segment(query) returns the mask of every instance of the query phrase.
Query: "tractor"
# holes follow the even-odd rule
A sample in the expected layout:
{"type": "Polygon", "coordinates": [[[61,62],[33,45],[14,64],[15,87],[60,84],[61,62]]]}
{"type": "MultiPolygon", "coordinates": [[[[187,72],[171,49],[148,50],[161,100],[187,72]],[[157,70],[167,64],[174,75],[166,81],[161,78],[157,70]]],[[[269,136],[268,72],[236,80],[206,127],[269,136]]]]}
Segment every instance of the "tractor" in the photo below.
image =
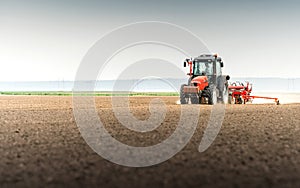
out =
{"type": "Polygon", "coordinates": [[[188,104],[189,102],[192,104],[209,104],[213,105],[219,103],[228,103],[228,81],[230,78],[230,76],[222,74],[222,69],[224,65],[222,58],[215,54],[204,54],[192,59],[186,59],[184,62],[184,67],[189,66],[191,71],[186,75],[189,75],[188,84],[182,84],[180,90],[180,100],[181,104],[188,104]]]}

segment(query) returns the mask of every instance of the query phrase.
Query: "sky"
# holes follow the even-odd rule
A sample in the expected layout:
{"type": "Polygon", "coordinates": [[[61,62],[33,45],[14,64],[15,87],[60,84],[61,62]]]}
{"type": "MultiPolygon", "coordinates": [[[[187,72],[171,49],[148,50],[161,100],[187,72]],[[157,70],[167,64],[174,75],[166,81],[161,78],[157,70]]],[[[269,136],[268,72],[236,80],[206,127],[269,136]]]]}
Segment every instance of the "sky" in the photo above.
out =
{"type": "MultiPolygon", "coordinates": [[[[179,1],[175,0],[161,1],[82,1],[70,0],[36,1],[32,0],[22,1],[0,1],[0,81],[27,81],[74,80],[80,62],[91,47],[105,34],[123,25],[143,21],[160,21],[175,24],[187,29],[199,37],[208,46],[210,50],[222,56],[225,64],[225,72],[233,77],[272,77],[293,78],[300,77],[300,26],[299,22],[300,14],[300,2],[296,0],[276,1],[266,0],[254,1],[242,0],[216,1],[212,0],[204,1],[179,1]]],[[[181,65],[184,58],[181,53],[176,60],[181,65]]],[[[111,79],[113,73],[105,75],[103,79],[111,79]]],[[[133,53],[132,49],[127,54],[127,58],[133,53]]],[[[112,61],[118,61],[118,57],[112,61]]],[[[182,66],[182,70],[186,71],[182,66]]]]}

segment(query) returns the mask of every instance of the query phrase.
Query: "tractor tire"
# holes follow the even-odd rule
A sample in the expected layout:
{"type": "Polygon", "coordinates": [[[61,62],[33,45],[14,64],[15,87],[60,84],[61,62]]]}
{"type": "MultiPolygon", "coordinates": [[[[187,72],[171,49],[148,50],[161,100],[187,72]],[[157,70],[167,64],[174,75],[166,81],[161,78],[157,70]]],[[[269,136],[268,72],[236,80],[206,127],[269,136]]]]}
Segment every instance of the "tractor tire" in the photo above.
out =
{"type": "Polygon", "coordinates": [[[184,92],[184,86],[187,86],[187,84],[182,84],[180,90],[180,103],[183,104],[187,104],[188,103],[188,99],[189,99],[184,92]]]}
{"type": "Polygon", "coordinates": [[[216,87],[210,87],[209,91],[209,95],[208,102],[210,105],[214,105],[217,104],[217,99],[218,101],[217,95],[217,91],[216,87]]]}
{"type": "Polygon", "coordinates": [[[194,94],[192,94],[190,100],[191,98],[191,103],[194,104],[199,104],[199,99],[198,95],[194,94]]]}
{"type": "Polygon", "coordinates": [[[229,100],[230,97],[229,96],[228,87],[224,87],[224,91],[222,93],[221,97],[221,101],[223,104],[227,104],[229,100]]]}

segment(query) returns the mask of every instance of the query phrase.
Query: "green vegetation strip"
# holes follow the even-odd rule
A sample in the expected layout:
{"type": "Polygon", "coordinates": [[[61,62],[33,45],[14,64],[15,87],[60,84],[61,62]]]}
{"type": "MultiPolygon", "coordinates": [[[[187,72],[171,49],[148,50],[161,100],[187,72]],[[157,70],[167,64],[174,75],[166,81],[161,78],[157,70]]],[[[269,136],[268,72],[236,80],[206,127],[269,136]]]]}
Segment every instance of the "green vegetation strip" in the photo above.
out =
{"type": "MultiPolygon", "coordinates": [[[[90,92],[74,93],[74,95],[79,96],[178,96],[180,95],[176,92],[132,92],[128,93],[124,92],[113,92],[115,93],[107,92],[103,92],[99,91],[101,92],[90,92]]],[[[27,92],[21,91],[12,92],[6,91],[8,92],[0,92],[0,95],[27,95],[46,96],[72,96],[73,94],[72,92],[68,92],[58,91],[59,92],[51,91],[31,91],[27,92]]]]}

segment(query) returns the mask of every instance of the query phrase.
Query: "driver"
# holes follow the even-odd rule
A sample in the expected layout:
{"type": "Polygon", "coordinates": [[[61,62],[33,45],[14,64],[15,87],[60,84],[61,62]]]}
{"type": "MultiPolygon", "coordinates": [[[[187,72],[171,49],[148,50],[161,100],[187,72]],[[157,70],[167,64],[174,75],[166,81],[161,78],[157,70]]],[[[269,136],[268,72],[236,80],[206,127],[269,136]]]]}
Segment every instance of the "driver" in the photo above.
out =
{"type": "Polygon", "coordinates": [[[210,75],[211,70],[210,66],[208,62],[205,62],[205,73],[206,75],[210,75]]]}

